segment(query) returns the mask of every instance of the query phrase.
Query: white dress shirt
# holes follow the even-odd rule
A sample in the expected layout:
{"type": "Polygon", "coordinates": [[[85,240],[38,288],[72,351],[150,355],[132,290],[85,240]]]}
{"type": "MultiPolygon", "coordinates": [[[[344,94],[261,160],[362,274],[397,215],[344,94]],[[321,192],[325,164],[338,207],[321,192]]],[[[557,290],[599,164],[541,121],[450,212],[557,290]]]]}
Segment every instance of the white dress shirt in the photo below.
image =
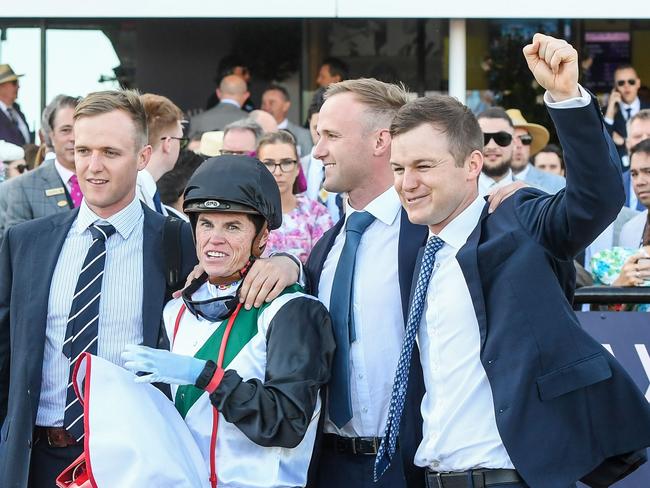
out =
{"type": "Polygon", "coordinates": [[[88,227],[96,221],[108,222],[116,228],[116,233],[106,241],[106,257],[99,308],[98,339],[98,356],[122,366],[120,355],[126,344],[141,344],[143,340],[142,310],[143,306],[143,230],[144,214],[140,201],[136,198],[126,208],[107,219],[101,219],[89,209],[84,200],[79,208],[79,214],[70,229],[62,248],[53,274],[48,302],[45,344],[42,372],[42,385],[36,420],[36,426],[63,426],[63,421],[69,372],[69,360],[62,352],[68,318],[78,277],[84,260],[93,239],[88,227]]]}
{"type": "MultiPolygon", "coordinates": [[[[447,225],[438,235],[445,243],[436,255],[436,262],[429,284],[424,312],[418,333],[418,341],[426,391],[421,407],[423,418],[423,439],[415,455],[415,464],[438,472],[461,471],[477,468],[510,469],[514,467],[501,439],[496,422],[494,401],[490,384],[480,359],[480,331],[470,292],[456,255],[478,223],[485,204],[484,199],[479,195],[470,205],[447,225]]],[[[558,109],[585,107],[592,101],[589,94],[580,86],[580,97],[554,103],[547,92],[543,98],[548,106],[558,109]]]]}
{"type": "Polygon", "coordinates": [[[619,244],[621,247],[634,248],[640,247],[645,227],[648,217],[648,210],[645,210],[628,221],[622,227],[619,239],[619,244]]]}
{"type": "MultiPolygon", "coordinates": [[[[348,437],[375,437],[383,435],[386,422],[393,381],[404,335],[404,325],[398,271],[398,247],[401,205],[396,191],[391,187],[366,206],[365,210],[377,218],[364,232],[358,248],[354,274],[352,308],[357,339],[350,346],[350,385],[353,419],[340,429],[326,416],[324,431],[348,437]]],[[[346,235],[344,226],[337,236],[324,264],[319,284],[318,297],[329,308],[334,275],[345,240],[346,235]]],[[[346,219],[355,210],[347,204],[346,219]]]]}
{"type": "Polygon", "coordinates": [[[525,166],[519,173],[515,174],[513,172],[513,180],[523,181],[525,182],[527,176],[530,170],[531,165],[530,164],[526,164],[525,166]]]}
{"type": "MultiPolygon", "coordinates": [[[[632,117],[636,115],[640,110],[640,100],[638,97],[630,104],[623,102],[624,101],[619,102],[619,109],[623,118],[626,122],[632,117]],[[630,109],[630,115],[628,118],[628,113],[627,109],[630,109]]],[[[614,124],[614,120],[606,117],[604,117],[604,121],[610,125],[614,124]]]]}
{"type": "MultiPolygon", "coordinates": [[[[157,190],[156,182],[151,174],[145,169],[138,171],[136,183],[136,196],[151,209],[157,212],[154,201],[154,195],[157,190]]],[[[169,214],[161,202],[162,210],[163,210],[162,214],[166,216],[169,214]]]]}
{"type": "Polygon", "coordinates": [[[76,174],[74,172],[66,168],[55,158],[54,162],[55,168],[67,190],[68,194],[70,194],[71,190],[70,178],[76,174]]]}
{"type": "Polygon", "coordinates": [[[482,172],[479,176],[478,184],[479,194],[481,196],[486,196],[488,193],[498,189],[507,185],[515,181],[512,172],[509,168],[508,171],[504,177],[498,181],[495,180],[482,172]]]}
{"type": "Polygon", "coordinates": [[[513,468],[512,463],[504,447],[497,428],[492,393],[488,379],[480,359],[480,331],[469,290],[462,271],[455,256],[478,223],[485,201],[482,197],[478,198],[442,230],[438,236],[446,243],[436,254],[436,262],[429,285],[426,303],[418,336],[418,340],[426,390],[421,407],[423,418],[423,439],[416,453],[415,464],[438,471],[462,471],[474,468],[513,468]]]}

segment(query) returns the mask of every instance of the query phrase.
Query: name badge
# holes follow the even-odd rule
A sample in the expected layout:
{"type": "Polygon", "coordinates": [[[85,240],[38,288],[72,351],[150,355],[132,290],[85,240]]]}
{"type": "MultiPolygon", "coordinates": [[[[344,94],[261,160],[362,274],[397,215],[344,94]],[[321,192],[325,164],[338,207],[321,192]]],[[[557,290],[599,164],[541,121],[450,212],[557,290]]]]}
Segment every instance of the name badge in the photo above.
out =
{"type": "Polygon", "coordinates": [[[57,206],[62,207],[66,207],[68,206],[68,202],[64,200],[57,202],[57,206]]]}
{"type": "Polygon", "coordinates": [[[62,187],[58,187],[56,188],[46,189],[44,194],[48,197],[60,195],[65,194],[65,189],[62,187]]]}

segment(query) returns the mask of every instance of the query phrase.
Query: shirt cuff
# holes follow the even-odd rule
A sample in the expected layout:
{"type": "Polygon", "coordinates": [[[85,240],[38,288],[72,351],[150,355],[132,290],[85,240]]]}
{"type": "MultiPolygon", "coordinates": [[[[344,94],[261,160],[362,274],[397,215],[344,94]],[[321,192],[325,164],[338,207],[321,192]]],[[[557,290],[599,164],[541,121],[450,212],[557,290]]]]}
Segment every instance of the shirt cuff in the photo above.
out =
{"type": "Polygon", "coordinates": [[[581,96],[572,98],[558,102],[553,101],[548,91],[545,92],[544,97],[544,101],[546,105],[550,108],[557,109],[563,109],[582,108],[588,106],[591,102],[591,96],[582,86],[578,84],[579,91],[581,96]]]}
{"type": "Polygon", "coordinates": [[[607,117],[603,117],[604,122],[609,125],[613,125],[614,124],[614,120],[607,117]]]}

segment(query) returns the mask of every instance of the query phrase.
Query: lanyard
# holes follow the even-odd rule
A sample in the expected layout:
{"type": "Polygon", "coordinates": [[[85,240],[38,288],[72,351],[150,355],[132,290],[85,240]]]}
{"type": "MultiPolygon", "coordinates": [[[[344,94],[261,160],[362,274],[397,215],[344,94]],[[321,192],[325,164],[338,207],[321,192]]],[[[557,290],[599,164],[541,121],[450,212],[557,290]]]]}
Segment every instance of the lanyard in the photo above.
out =
{"type": "MultiPolygon", "coordinates": [[[[217,408],[213,405],[212,411],[213,415],[212,429],[210,445],[210,481],[212,488],[217,488],[216,454],[216,443],[218,431],[219,415],[217,408]]],[[[228,320],[221,343],[217,359],[217,371],[222,369],[228,339],[236,318],[243,304],[239,303],[236,308],[228,320]]],[[[181,319],[186,309],[186,305],[182,304],[176,319],[172,340],[172,346],[179,328],[181,319]]]]}

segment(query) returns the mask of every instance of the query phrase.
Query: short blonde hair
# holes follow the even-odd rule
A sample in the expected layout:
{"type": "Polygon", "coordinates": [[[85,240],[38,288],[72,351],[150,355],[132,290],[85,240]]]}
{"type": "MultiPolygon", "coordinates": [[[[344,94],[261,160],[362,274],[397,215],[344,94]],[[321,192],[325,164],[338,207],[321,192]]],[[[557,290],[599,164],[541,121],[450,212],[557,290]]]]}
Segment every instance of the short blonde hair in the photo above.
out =
{"type": "Polygon", "coordinates": [[[139,94],[136,90],[110,90],[90,93],[80,101],[75,110],[73,117],[74,121],[84,117],[90,117],[104,114],[119,110],[123,111],[130,117],[133,122],[135,127],[134,140],[138,148],[145,146],[148,140],[147,120],[147,116],[139,94]]]}
{"type": "Polygon", "coordinates": [[[331,84],[324,93],[324,99],[327,100],[332,97],[343,93],[352,93],[355,98],[362,104],[367,107],[367,112],[369,116],[369,124],[373,129],[382,128],[388,129],[394,117],[399,109],[409,101],[408,92],[403,84],[398,85],[386,83],[373,78],[360,78],[347,80],[331,84]]]}
{"type": "Polygon", "coordinates": [[[169,98],[159,95],[147,93],[140,96],[142,102],[147,116],[148,140],[149,144],[154,148],[158,147],[161,142],[161,137],[164,131],[174,128],[183,120],[183,112],[169,98]]]}

